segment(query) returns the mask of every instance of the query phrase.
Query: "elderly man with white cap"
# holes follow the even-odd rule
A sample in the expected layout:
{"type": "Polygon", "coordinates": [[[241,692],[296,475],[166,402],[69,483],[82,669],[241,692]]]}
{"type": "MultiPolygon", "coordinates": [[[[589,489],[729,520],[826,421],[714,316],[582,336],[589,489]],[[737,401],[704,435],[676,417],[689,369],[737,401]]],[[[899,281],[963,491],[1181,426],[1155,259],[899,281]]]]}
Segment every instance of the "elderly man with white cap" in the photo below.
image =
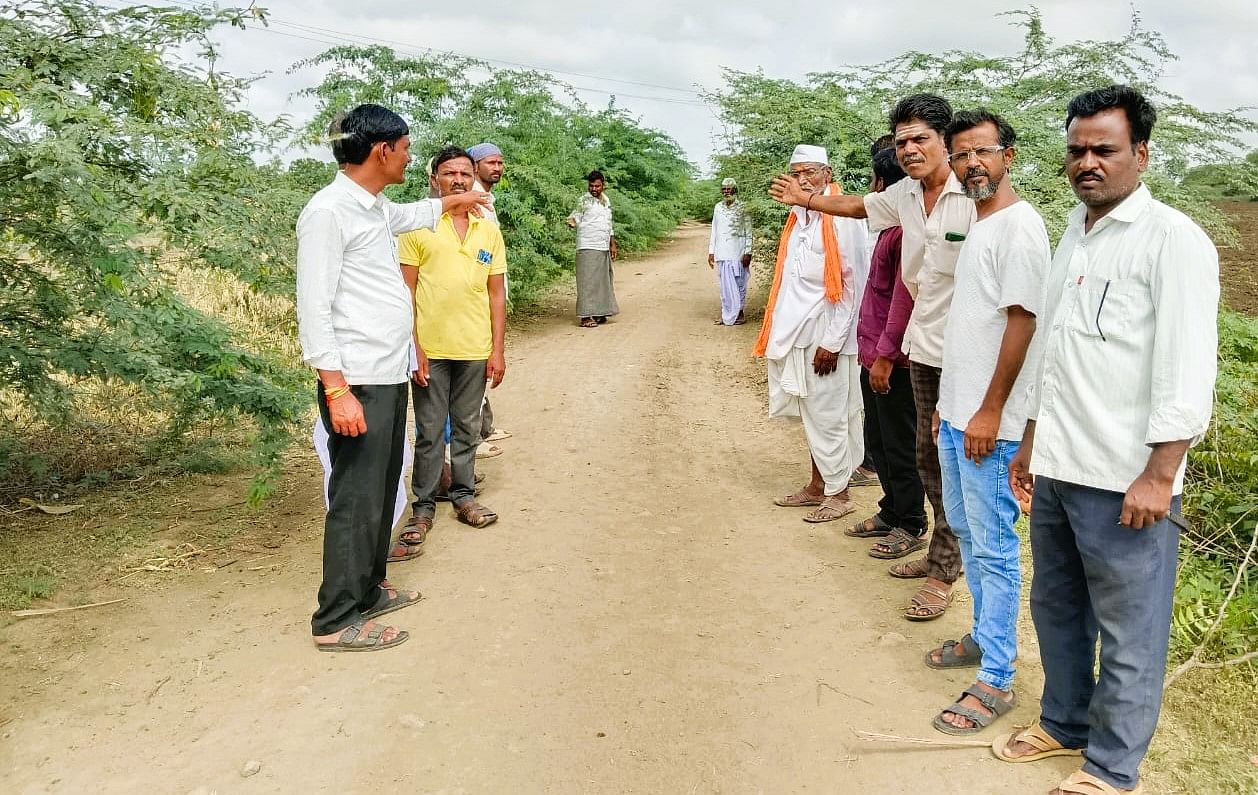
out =
{"type": "Polygon", "coordinates": [[[799,145],[790,159],[790,176],[808,197],[804,204],[790,209],[779,243],[775,272],[755,355],[767,358],[770,417],[800,417],[811,454],[813,479],[802,491],[775,501],[784,507],[817,506],[803,520],[814,523],[834,521],[854,511],[848,496],[848,481],[863,457],[862,402],[857,354],[857,320],[870,257],[869,232],[863,220],[825,215],[809,207],[815,197],[837,195],[842,189],[833,183],[826,150],[821,146],[799,145]]]}
{"type": "Polygon", "coordinates": [[[716,270],[719,285],[721,302],[721,317],[714,323],[727,325],[740,325],[745,322],[744,310],[751,258],[752,238],[750,224],[743,205],[736,197],[737,187],[734,178],[725,178],[721,183],[722,200],[715,205],[713,212],[708,258],[709,267],[716,270]]]}

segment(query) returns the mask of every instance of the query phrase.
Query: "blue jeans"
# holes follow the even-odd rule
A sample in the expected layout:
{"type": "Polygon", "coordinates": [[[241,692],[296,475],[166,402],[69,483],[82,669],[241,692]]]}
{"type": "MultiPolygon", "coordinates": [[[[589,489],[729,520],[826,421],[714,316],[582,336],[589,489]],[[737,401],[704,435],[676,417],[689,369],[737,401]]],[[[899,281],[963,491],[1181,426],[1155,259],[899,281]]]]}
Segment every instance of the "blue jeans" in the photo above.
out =
{"type": "Polygon", "coordinates": [[[1013,529],[1021,510],[1008,483],[1008,464],[1019,448],[1019,442],[998,439],[992,452],[979,465],[964,456],[964,433],[945,421],[940,424],[938,446],[943,486],[943,500],[948,521],[959,542],[974,607],[972,637],[983,651],[978,681],[1001,690],[1010,690],[1015,672],[1017,618],[1021,597],[1020,540],[1013,529]]]}
{"type": "MultiPolygon", "coordinates": [[[[1168,519],[1139,531],[1118,524],[1124,494],[1077,485],[1040,476],[1036,481],[1031,522],[1031,540],[1034,568],[1030,607],[1040,645],[1045,682],[1041,705],[1041,725],[1065,747],[1086,749],[1083,770],[1120,789],[1134,789],[1139,783],[1138,770],[1157,726],[1168,647],[1179,537],[1178,527],[1168,519]],[[1100,641],[1100,677],[1093,675],[1098,637],[1100,641]]],[[[1180,496],[1173,497],[1171,511],[1180,512],[1180,496]]]]}

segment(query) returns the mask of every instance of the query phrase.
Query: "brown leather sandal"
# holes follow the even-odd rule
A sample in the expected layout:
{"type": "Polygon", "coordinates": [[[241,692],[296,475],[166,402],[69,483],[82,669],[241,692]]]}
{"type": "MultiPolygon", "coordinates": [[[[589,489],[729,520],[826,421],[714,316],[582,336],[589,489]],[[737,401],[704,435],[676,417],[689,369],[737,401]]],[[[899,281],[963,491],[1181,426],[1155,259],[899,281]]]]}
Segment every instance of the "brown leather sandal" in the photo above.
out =
{"type": "Polygon", "coordinates": [[[478,529],[486,527],[498,520],[498,516],[495,512],[473,500],[468,500],[454,506],[457,519],[461,522],[478,529]]]}

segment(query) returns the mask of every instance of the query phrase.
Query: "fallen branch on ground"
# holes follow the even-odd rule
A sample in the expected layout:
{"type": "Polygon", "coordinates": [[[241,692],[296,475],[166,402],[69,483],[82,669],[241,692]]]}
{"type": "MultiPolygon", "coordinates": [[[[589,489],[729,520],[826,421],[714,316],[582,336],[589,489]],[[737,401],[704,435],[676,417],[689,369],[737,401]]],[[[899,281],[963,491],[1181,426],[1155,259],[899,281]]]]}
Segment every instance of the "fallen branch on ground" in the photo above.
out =
{"type": "Polygon", "coordinates": [[[116,599],[83,605],[69,607],[36,609],[32,609],[12,611],[11,615],[18,618],[22,618],[43,616],[104,606],[126,601],[125,598],[116,599]]]}
{"type": "Polygon", "coordinates": [[[923,745],[937,747],[957,748],[964,747],[976,747],[991,748],[991,741],[979,740],[951,740],[916,738],[870,732],[861,730],[854,730],[858,738],[866,741],[923,745]]]}

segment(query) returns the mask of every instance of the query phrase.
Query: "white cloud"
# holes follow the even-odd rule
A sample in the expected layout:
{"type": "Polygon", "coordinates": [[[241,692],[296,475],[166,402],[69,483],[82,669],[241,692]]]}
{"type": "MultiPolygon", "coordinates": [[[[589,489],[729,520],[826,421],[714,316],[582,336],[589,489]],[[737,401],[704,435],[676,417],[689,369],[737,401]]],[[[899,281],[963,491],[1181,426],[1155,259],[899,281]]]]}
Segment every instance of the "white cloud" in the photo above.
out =
{"type": "MultiPolygon", "coordinates": [[[[223,69],[240,74],[270,73],[249,92],[250,109],[265,118],[287,112],[301,122],[312,106],[306,102],[289,103],[289,94],[319,79],[309,71],[286,75],[290,64],[332,46],[325,40],[357,36],[400,42],[409,47],[448,50],[584,75],[560,74],[562,80],[584,88],[579,94],[590,106],[603,106],[614,92],[618,104],[675,137],[695,163],[706,168],[720,124],[711,109],[644,98],[697,99],[669,88],[719,87],[721,66],[793,79],[847,65],[880,61],[912,48],[930,51],[971,48],[1003,54],[1018,50],[1021,35],[1000,12],[1013,8],[1012,0],[971,0],[949,3],[914,0],[814,5],[708,0],[624,0],[583,4],[553,0],[483,0],[479,3],[420,7],[383,0],[360,0],[354,3],[262,0],[276,24],[264,31],[222,30],[223,69]],[[301,31],[282,23],[297,23],[334,32],[301,31]]],[[[1258,4],[1247,0],[1139,0],[1135,5],[1147,29],[1161,32],[1180,60],[1167,66],[1165,86],[1207,110],[1222,110],[1251,103],[1258,94],[1258,51],[1251,42],[1258,25],[1258,4]]],[[[1130,25],[1132,4],[1112,0],[1044,0],[1040,5],[1048,34],[1058,41],[1111,39],[1122,35],[1130,25]]]]}

